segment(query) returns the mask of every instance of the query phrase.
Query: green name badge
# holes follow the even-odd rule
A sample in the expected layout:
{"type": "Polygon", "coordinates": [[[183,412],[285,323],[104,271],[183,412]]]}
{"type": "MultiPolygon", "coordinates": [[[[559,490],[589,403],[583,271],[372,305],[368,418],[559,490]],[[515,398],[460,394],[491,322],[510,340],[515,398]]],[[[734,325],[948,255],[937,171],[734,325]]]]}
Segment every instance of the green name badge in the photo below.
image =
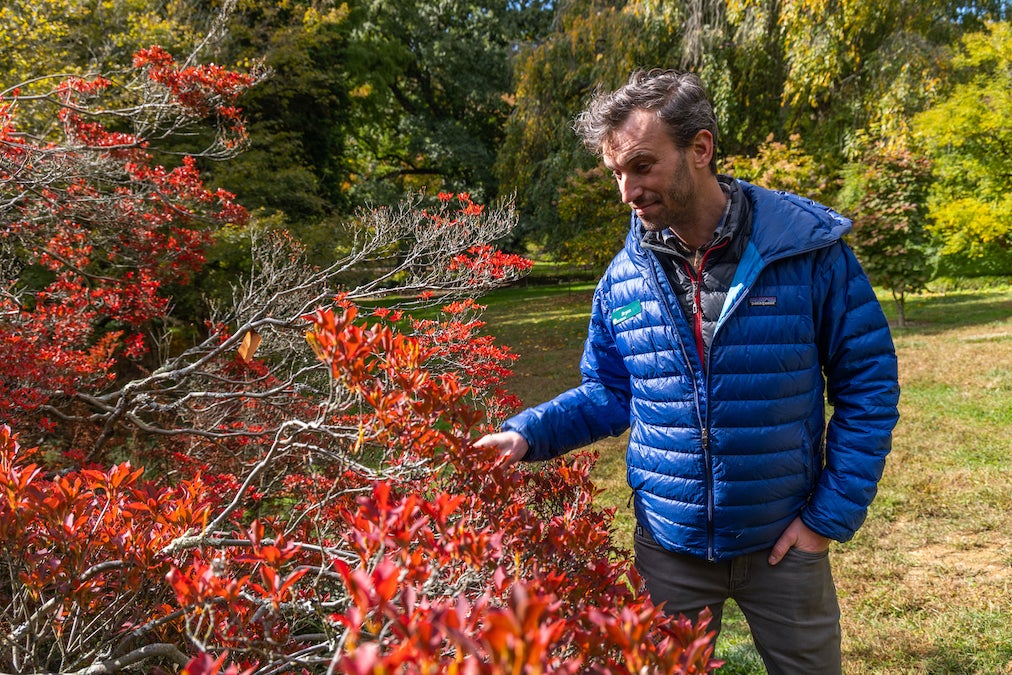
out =
{"type": "Polygon", "coordinates": [[[611,317],[612,323],[616,325],[634,317],[641,313],[642,309],[640,300],[637,300],[613,311],[611,317]]]}

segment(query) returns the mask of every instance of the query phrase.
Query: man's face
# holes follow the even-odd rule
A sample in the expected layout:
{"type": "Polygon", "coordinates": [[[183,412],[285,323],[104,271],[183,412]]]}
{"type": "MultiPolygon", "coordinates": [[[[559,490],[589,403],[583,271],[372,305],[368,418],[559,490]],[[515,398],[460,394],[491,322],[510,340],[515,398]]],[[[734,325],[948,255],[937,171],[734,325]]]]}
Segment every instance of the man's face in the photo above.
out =
{"type": "Polygon", "coordinates": [[[691,171],[687,159],[687,150],[677,148],[672,138],[666,133],[665,124],[651,111],[636,110],[613,133],[603,148],[604,165],[612,171],[618,185],[622,201],[633,208],[648,231],[659,231],[670,228],[676,232],[683,226],[691,225],[696,197],[695,177],[691,171]]]}

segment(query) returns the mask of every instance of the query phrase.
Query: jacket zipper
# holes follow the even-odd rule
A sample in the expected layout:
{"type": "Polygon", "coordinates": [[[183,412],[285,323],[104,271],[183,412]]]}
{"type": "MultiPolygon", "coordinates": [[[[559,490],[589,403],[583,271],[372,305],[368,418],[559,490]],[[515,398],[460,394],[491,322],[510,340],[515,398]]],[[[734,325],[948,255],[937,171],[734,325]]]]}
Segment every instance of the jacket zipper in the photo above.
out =
{"type": "MultiPolygon", "coordinates": [[[[701,410],[698,386],[694,377],[693,386],[696,412],[701,431],[701,442],[706,470],[707,510],[708,539],[707,546],[707,558],[711,561],[715,559],[714,543],[714,503],[712,465],[709,443],[708,418],[704,421],[701,410]]],[[[728,243],[724,242],[719,246],[713,247],[705,252],[699,267],[699,275],[695,274],[688,262],[683,260],[692,283],[693,329],[700,361],[703,368],[704,385],[709,389],[709,366],[704,359],[705,349],[702,338],[701,279],[707,253],[728,243]]],[[[677,336],[678,332],[674,313],[661,288],[657,277],[658,273],[655,265],[650,265],[652,282],[677,336]]],[[[811,251],[833,245],[837,240],[830,242],[822,242],[793,251],[788,255],[802,255],[811,251]]],[[[762,267],[766,267],[775,260],[789,256],[785,255],[774,256],[762,262],[762,267]]],[[[735,302],[728,313],[733,313],[746,295],[744,292],[735,302]]],[[[691,363],[686,352],[684,343],[679,339],[684,357],[691,370],[691,363]]],[[[715,341],[720,322],[719,319],[711,339],[715,341]]],[[[754,276],[747,286],[752,287],[754,276]]]]}
{"type": "Polygon", "coordinates": [[[707,546],[707,559],[712,562],[715,558],[714,543],[715,536],[714,513],[714,500],[712,460],[710,453],[708,426],[703,426],[701,433],[701,443],[704,454],[704,459],[707,469],[706,475],[707,495],[707,533],[708,537],[707,546]]]}
{"type": "MultiPolygon", "coordinates": [[[[710,455],[708,429],[702,414],[697,379],[693,377],[694,406],[697,414],[697,418],[701,431],[701,442],[706,470],[707,530],[707,560],[715,560],[714,547],[714,528],[713,519],[714,507],[712,465],[712,459],[710,455]]],[[[650,264],[651,273],[650,279],[672,326],[682,351],[683,356],[691,372],[693,368],[684,343],[680,338],[675,315],[661,286],[656,265],[650,264]]],[[[702,375],[708,378],[708,370],[704,365],[702,375]]],[[[698,334],[701,338],[701,313],[699,313],[700,329],[698,334]]],[[[698,308],[698,302],[693,305],[698,308]]],[[[703,342],[699,339],[697,345],[703,342]]]]}
{"type": "MultiPolygon", "coordinates": [[[[700,257],[698,250],[692,262],[682,260],[691,284],[691,298],[693,321],[693,332],[705,387],[709,388],[709,365],[706,356],[706,347],[703,333],[702,288],[702,276],[711,253],[728,245],[730,238],[705,250],[700,257]]],[[[700,422],[701,436],[701,443],[706,471],[705,479],[706,484],[707,534],[707,558],[711,561],[715,559],[715,529],[714,518],[715,504],[713,478],[713,462],[709,445],[708,415],[704,418],[700,410],[697,397],[697,416],[700,422]]]]}

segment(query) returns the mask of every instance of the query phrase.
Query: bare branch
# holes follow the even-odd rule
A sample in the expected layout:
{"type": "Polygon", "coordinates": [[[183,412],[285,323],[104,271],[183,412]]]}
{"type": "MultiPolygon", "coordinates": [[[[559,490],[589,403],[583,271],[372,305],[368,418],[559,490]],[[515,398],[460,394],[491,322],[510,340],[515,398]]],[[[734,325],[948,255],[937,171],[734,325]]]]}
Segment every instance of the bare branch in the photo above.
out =
{"type": "Polygon", "coordinates": [[[175,645],[163,643],[157,643],[140,647],[120,657],[96,663],[88,667],[67,673],[66,675],[104,675],[117,673],[153,657],[167,658],[180,667],[186,666],[189,660],[175,645]]]}

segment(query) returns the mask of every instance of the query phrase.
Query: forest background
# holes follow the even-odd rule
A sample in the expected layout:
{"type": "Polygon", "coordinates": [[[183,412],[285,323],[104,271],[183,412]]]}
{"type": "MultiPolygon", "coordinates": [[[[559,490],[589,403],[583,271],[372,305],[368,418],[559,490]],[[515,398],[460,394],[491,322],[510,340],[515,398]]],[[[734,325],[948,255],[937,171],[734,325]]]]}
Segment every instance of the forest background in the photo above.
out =
{"type": "MultiPolygon", "coordinates": [[[[343,672],[460,667],[462,672],[676,672],[713,667],[702,627],[663,618],[631,590],[636,582],[609,536],[610,512],[592,503],[587,458],[508,472],[468,443],[520,403],[502,387],[515,356],[485,335],[473,297],[518,280],[535,257],[551,279],[558,264],[593,280],[620,245],[629,220],[609,177],[574,139],[571,120],[597,87],[618,87],[635,67],[697,70],[707,83],[719,113],[721,170],[769,187],[792,190],[836,207],[857,221],[850,240],[876,284],[892,294],[897,327],[912,293],[1000,284],[1012,271],[1012,96],[1012,32],[1008,2],[693,0],[689,2],[403,1],[8,0],[0,9],[0,210],[3,225],[0,300],[0,488],[0,668],[20,672],[114,672],[140,664],[198,672],[280,672],[292,667],[343,672]]],[[[1003,665],[1006,647],[989,657],[1003,665]]]]}
{"type": "MultiPolygon", "coordinates": [[[[508,245],[513,250],[601,266],[620,245],[627,218],[608,177],[573,137],[571,121],[597,87],[616,88],[634,68],[667,67],[696,70],[707,83],[719,114],[721,170],[772,188],[795,190],[860,218],[884,210],[867,192],[896,193],[895,185],[880,186],[886,174],[904,174],[903,209],[913,210],[897,249],[920,274],[911,283],[923,283],[924,275],[963,276],[1006,274],[1011,268],[1009,190],[1009,3],[1001,1],[723,0],[601,2],[596,0],[380,1],[271,3],[241,0],[221,40],[206,48],[202,58],[221,64],[248,64],[261,59],[273,75],[241,97],[249,128],[248,148],[228,163],[201,162],[207,182],[227,189],[260,218],[278,218],[320,259],[332,258],[338,224],[364,205],[392,204],[412,190],[467,192],[480,204],[515,195],[521,222],[508,245]]],[[[215,17],[219,3],[176,0],[155,3],[11,0],[1,11],[0,80],[9,86],[54,73],[104,73],[128,63],[134,50],[158,43],[173,53],[186,53],[215,17]]]]}

